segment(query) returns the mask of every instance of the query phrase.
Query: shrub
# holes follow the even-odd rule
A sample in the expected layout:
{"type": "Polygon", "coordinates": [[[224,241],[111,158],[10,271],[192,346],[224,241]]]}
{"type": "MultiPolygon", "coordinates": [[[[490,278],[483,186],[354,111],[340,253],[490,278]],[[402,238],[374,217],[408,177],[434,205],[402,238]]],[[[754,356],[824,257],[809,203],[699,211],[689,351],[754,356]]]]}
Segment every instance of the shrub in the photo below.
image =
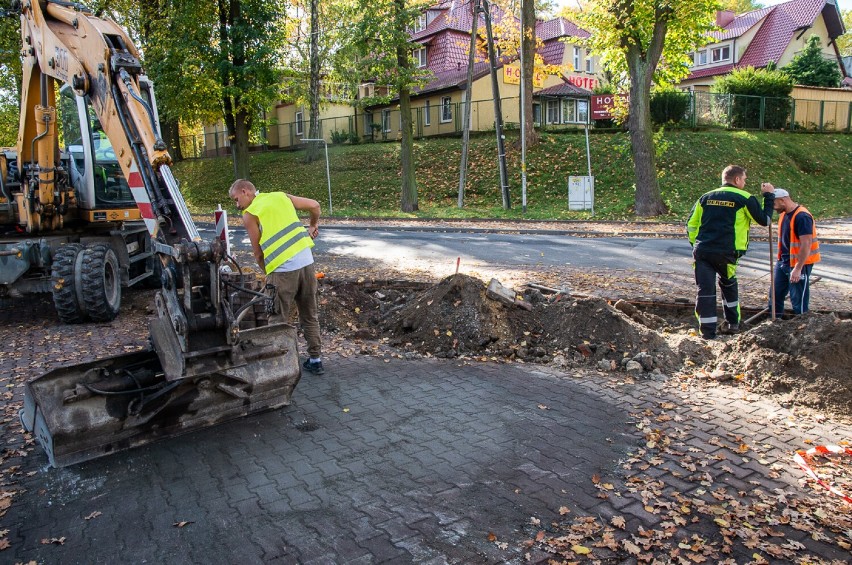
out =
{"type": "Polygon", "coordinates": [[[820,87],[838,87],[842,78],[836,59],[830,60],[823,55],[820,38],[816,35],[811,35],[807,41],[806,47],[801,52],[794,56],[790,63],[782,69],[786,73],[794,80],[795,84],[820,87]]]}
{"type": "Polygon", "coordinates": [[[729,112],[731,128],[760,128],[761,98],[765,98],[765,104],[763,108],[763,127],[769,129],[779,129],[785,127],[791,111],[792,101],[790,97],[793,87],[793,80],[783,71],[748,68],[737,69],[728,75],[719,78],[713,88],[713,92],[731,95],[729,112]]]}
{"type": "Polygon", "coordinates": [[[689,107],[689,94],[677,89],[671,88],[658,88],[652,93],[650,101],[650,109],[652,122],[659,125],[670,123],[679,123],[685,118],[689,107]]]}
{"type": "Polygon", "coordinates": [[[348,140],[350,144],[355,145],[355,144],[359,144],[361,140],[360,136],[354,131],[350,131],[348,136],[348,140]]]}
{"type": "Polygon", "coordinates": [[[345,143],[349,138],[348,132],[335,130],[331,132],[331,142],[335,145],[339,145],[345,143]]]}

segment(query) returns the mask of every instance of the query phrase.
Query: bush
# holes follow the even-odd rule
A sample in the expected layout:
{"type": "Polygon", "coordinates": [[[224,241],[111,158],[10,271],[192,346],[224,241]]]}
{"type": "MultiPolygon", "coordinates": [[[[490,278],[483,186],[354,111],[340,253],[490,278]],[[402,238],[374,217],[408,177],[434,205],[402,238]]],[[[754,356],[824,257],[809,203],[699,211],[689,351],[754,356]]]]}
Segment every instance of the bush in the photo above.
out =
{"type": "Polygon", "coordinates": [[[361,140],[360,136],[354,131],[350,131],[348,136],[348,140],[350,144],[355,145],[355,144],[359,144],[361,140]]]}
{"type": "Polygon", "coordinates": [[[765,99],[763,110],[763,127],[767,129],[780,129],[786,126],[792,107],[791,93],[793,88],[793,80],[786,73],[777,70],[757,69],[749,67],[743,69],[737,69],[728,75],[719,78],[712,89],[715,93],[732,95],[729,111],[731,128],[760,128],[761,98],[765,99]]]}
{"type": "Polygon", "coordinates": [[[825,87],[839,87],[842,78],[837,61],[828,59],[823,54],[820,38],[816,35],[811,35],[804,50],[795,55],[789,64],[783,69],[793,80],[796,84],[808,86],[825,87]]]}
{"type": "Polygon", "coordinates": [[[658,125],[663,125],[669,123],[678,123],[685,119],[689,106],[690,99],[689,94],[674,88],[661,88],[656,90],[651,94],[650,104],[651,120],[658,125]]]}
{"type": "Polygon", "coordinates": [[[335,145],[339,145],[345,143],[349,138],[348,132],[339,131],[335,130],[331,132],[331,142],[335,145]]]}

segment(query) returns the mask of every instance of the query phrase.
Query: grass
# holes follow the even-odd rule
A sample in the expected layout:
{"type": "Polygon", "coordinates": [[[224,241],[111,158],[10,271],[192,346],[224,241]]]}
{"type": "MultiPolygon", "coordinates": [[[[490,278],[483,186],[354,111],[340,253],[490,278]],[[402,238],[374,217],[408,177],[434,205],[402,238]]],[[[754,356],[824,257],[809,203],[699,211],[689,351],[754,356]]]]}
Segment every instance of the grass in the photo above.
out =
{"type": "MultiPolygon", "coordinates": [[[[399,211],[400,189],[399,143],[382,143],[329,147],[333,207],[335,217],[466,218],[577,220],[590,219],[590,213],[567,210],[567,176],[587,174],[585,136],[575,133],[543,133],[539,144],[527,152],[527,212],[521,210],[520,152],[517,132],[508,132],[506,144],[512,209],[503,210],[494,134],[472,137],[464,208],[457,208],[461,140],[456,137],[415,141],[419,210],[411,215],[399,211]]],[[[852,216],[852,136],[837,134],[795,134],[778,132],[666,131],[663,137],[664,152],[658,160],[661,194],[671,211],[657,220],[683,221],[699,195],[718,186],[721,169],[729,163],[743,164],[749,171],[748,191],[759,193],[759,182],[767,181],[788,189],[795,200],[807,206],[818,219],[852,216]]],[[[634,181],[627,134],[623,133],[602,133],[590,135],[592,171],[595,176],[595,219],[633,220],[634,181]]],[[[263,191],[284,191],[317,199],[327,216],[328,192],[324,159],[306,165],[303,152],[277,151],[251,154],[252,181],[263,191]]],[[[209,213],[217,204],[228,205],[227,190],[233,179],[233,167],[229,157],[183,161],[174,168],[193,213],[209,213]]]]}

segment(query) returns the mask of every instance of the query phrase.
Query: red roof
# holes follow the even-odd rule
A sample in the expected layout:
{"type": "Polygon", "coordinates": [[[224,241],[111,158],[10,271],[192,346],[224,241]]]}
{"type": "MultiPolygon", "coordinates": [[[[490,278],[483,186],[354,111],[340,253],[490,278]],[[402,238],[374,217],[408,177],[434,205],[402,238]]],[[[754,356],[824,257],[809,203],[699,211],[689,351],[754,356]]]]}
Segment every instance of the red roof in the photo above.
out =
{"type": "MultiPolygon", "coordinates": [[[[426,10],[432,18],[425,29],[412,35],[413,41],[427,46],[427,68],[433,75],[424,86],[414,90],[415,94],[421,94],[454,88],[465,88],[467,76],[468,54],[472,21],[470,0],[447,0],[436,4],[426,10]]],[[[565,45],[559,38],[568,37],[586,38],[590,34],[565,18],[556,18],[548,21],[538,21],[536,25],[536,34],[545,43],[539,52],[546,64],[553,65],[562,63],[565,45]]],[[[476,53],[474,75],[477,79],[488,72],[484,54],[476,53]]],[[[492,4],[495,23],[504,17],[515,18],[492,4]]],[[[480,26],[484,26],[484,20],[480,14],[480,26]]],[[[507,61],[498,61],[498,68],[507,61]]]]}
{"type": "Polygon", "coordinates": [[[771,62],[777,62],[789,45],[795,35],[807,32],[819,15],[823,13],[830,39],[834,39],[845,32],[836,4],[822,0],[791,0],[791,1],[750,12],[737,17],[720,32],[712,34],[719,39],[724,40],[738,37],[760,22],[760,27],[738,63],[694,70],[686,80],[726,74],[735,68],[753,67],[762,68],[771,62]]]}
{"type": "Polygon", "coordinates": [[[568,82],[563,76],[563,83],[552,86],[533,93],[535,97],[544,96],[591,96],[591,91],[575,86],[568,82]]]}

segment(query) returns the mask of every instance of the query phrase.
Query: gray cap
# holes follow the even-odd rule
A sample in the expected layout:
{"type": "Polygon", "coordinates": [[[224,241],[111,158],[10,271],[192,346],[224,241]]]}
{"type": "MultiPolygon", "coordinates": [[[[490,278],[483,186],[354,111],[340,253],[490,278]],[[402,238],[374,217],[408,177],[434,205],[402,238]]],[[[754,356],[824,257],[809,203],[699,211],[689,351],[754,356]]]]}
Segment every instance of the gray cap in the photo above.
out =
{"type": "Polygon", "coordinates": [[[776,188],[774,191],[774,195],[776,199],[779,198],[788,197],[790,196],[788,191],[782,188],[776,188]]]}

